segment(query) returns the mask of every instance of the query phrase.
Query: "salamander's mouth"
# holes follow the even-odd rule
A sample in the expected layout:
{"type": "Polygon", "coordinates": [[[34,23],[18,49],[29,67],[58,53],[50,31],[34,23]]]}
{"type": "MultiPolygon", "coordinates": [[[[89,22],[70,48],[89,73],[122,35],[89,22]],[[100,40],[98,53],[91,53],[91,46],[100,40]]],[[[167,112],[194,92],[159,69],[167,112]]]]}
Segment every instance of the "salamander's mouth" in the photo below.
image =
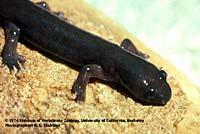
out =
{"type": "Polygon", "coordinates": [[[140,97],[140,101],[139,102],[144,105],[151,105],[158,106],[162,106],[166,105],[169,100],[170,100],[171,96],[169,97],[162,94],[158,94],[160,95],[149,97],[147,97],[147,96],[142,99],[140,97]]]}
{"type": "Polygon", "coordinates": [[[168,101],[162,100],[157,101],[159,102],[150,102],[152,103],[148,105],[162,106],[166,105],[168,101]]]}
{"type": "Polygon", "coordinates": [[[162,106],[166,105],[168,101],[166,100],[165,99],[163,95],[160,95],[155,98],[157,99],[151,100],[149,101],[154,105],[162,106]]]}
{"type": "Polygon", "coordinates": [[[172,93],[170,86],[167,84],[163,84],[161,87],[161,89],[159,95],[155,96],[154,100],[152,101],[157,102],[158,102],[158,105],[166,105],[169,100],[171,99],[172,93]]]}
{"type": "Polygon", "coordinates": [[[155,98],[157,99],[153,100],[155,103],[155,104],[163,106],[167,104],[167,103],[170,99],[171,98],[171,94],[169,95],[170,94],[165,95],[167,94],[161,94],[156,97],[155,98]]]}
{"type": "Polygon", "coordinates": [[[142,105],[146,105],[149,106],[147,105],[159,106],[163,106],[167,104],[168,100],[163,99],[165,98],[156,97],[156,99],[152,99],[151,97],[151,99],[147,98],[143,98],[134,96],[134,100],[142,104],[142,105]]]}
{"type": "Polygon", "coordinates": [[[166,105],[167,103],[167,101],[163,100],[161,100],[160,103],[160,105],[166,105]]]}
{"type": "Polygon", "coordinates": [[[167,103],[167,101],[168,103],[171,98],[171,89],[168,94],[163,96],[163,97],[160,101],[160,105],[166,105],[167,103]]]}

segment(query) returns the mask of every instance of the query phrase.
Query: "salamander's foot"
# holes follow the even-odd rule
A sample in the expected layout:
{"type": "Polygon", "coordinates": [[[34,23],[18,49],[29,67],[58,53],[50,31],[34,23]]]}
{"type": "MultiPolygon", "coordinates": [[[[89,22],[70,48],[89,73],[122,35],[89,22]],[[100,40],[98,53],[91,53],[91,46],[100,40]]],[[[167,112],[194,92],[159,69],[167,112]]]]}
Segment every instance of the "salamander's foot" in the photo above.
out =
{"type": "Polygon", "coordinates": [[[76,98],[75,101],[80,103],[85,101],[86,97],[86,87],[88,83],[90,78],[97,78],[107,81],[112,81],[116,80],[112,77],[114,75],[109,75],[105,73],[101,66],[94,64],[88,64],[90,65],[85,65],[80,72],[77,79],[74,84],[72,89],[72,93],[75,93],[76,94],[76,98]]]}
{"type": "Polygon", "coordinates": [[[11,54],[7,53],[2,53],[2,60],[3,58],[2,63],[3,65],[7,65],[11,74],[12,73],[14,72],[14,66],[17,70],[17,72],[21,71],[20,63],[22,67],[25,68],[25,61],[26,61],[24,56],[20,55],[16,53],[11,54]]]}
{"type": "Polygon", "coordinates": [[[20,63],[23,66],[21,67],[25,67],[25,57],[17,53],[16,49],[17,47],[18,40],[20,33],[20,29],[14,24],[10,22],[8,22],[6,23],[5,32],[5,44],[4,46],[1,54],[2,60],[3,65],[7,65],[9,69],[9,70],[11,74],[14,70],[14,66],[16,68],[18,72],[21,71],[20,63]]]}
{"type": "Polygon", "coordinates": [[[149,55],[147,54],[145,54],[139,51],[138,50],[135,45],[131,42],[132,41],[128,39],[124,39],[121,44],[120,47],[128,51],[128,52],[133,53],[142,58],[145,59],[149,58],[149,55]]]}

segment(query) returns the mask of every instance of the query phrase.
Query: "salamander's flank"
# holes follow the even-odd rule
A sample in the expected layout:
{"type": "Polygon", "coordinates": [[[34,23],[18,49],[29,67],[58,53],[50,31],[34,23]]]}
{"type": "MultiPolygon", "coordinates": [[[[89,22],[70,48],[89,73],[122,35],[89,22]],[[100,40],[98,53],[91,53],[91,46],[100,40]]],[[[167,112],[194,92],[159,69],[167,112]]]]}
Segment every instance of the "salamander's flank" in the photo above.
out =
{"type": "Polygon", "coordinates": [[[45,2],[35,3],[25,0],[16,1],[0,0],[0,18],[4,18],[2,24],[6,24],[2,27],[5,29],[5,44],[1,53],[3,63],[9,68],[10,72],[13,72],[15,67],[19,71],[21,71],[21,66],[25,66],[25,57],[17,53],[16,49],[19,36],[28,43],[48,53],[77,66],[82,67],[77,79],[73,85],[72,92],[77,94],[75,101],[80,102],[84,102],[86,98],[86,87],[90,78],[97,78],[106,81],[110,81],[118,83],[128,89],[129,93],[145,103],[151,105],[164,105],[171,99],[171,89],[166,79],[168,74],[163,70],[159,70],[155,65],[145,60],[149,56],[139,51],[132,42],[131,40],[127,39],[123,40],[120,46],[117,45],[102,38],[80,29],[61,18],[62,14],[61,12],[51,12],[49,7],[45,2]]]}

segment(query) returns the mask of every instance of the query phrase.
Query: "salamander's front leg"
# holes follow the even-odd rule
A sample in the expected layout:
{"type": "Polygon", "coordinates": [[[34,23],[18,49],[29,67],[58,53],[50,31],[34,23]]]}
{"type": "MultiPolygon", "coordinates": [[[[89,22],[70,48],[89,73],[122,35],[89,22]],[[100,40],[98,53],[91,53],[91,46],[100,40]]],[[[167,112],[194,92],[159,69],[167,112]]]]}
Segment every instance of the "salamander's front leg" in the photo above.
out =
{"type": "Polygon", "coordinates": [[[149,55],[143,53],[137,50],[137,49],[133,43],[128,39],[124,39],[120,45],[120,47],[121,47],[126,50],[137,55],[142,58],[146,59],[149,58],[149,55]]]}
{"type": "Polygon", "coordinates": [[[20,64],[19,66],[19,62],[24,68],[25,64],[25,60],[26,61],[24,56],[18,54],[16,50],[19,36],[20,34],[20,30],[15,24],[8,22],[6,22],[5,31],[5,44],[2,51],[1,55],[2,59],[2,62],[3,64],[8,66],[10,72],[11,74],[14,70],[14,68],[15,66],[18,72],[21,70],[20,64]]]}
{"type": "MultiPolygon", "coordinates": [[[[42,1],[43,2],[37,2],[38,5],[50,11],[51,11],[49,6],[46,2],[42,1]]],[[[63,12],[53,12],[53,13],[62,18],[64,16],[63,12]]]]}
{"type": "Polygon", "coordinates": [[[114,81],[113,77],[112,77],[105,73],[101,66],[95,64],[92,64],[84,66],[79,74],[77,79],[74,84],[72,89],[72,93],[76,93],[76,95],[77,95],[75,100],[78,102],[84,102],[86,98],[86,87],[88,83],[90,78],[97,78],[107,81],[114,81]]]}

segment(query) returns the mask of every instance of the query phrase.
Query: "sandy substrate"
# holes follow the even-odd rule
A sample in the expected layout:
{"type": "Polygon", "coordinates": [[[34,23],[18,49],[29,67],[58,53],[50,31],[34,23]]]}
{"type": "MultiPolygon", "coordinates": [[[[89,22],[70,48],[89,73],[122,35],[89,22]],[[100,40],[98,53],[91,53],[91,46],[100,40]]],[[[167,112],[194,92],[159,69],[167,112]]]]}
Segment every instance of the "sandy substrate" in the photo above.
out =
{"type": "MultiPolygon", "coordinates": [[[[66,133],[70,134],[85,133],[131,133],[142,133],[146,134],[157,133],[198,133],[200,130],[200,90],[194,85],[180,72],[164,59],[148,48],[141,42],[104,16],[90,7],[78,0],[46,0],[49,4],[53,11],[63,11],[68,21],[77,26],[118,44],[125,38],[131,38],[138,47],[142,51],[150,55],[149,61],[162,68],[168,72],[168,80],[173,91],[172,98],[166,106],[144,106],[121,94],[114,89],[104,84],[98,82],[90,83],[87,88],[87,98],[85,103],[81,105],[74,101],[75,96],[71,92],[72,85],[78,74],[78,72],[68,66],[50,59],[44,56],[37,51],[29,49],[24,45],[19,44],[18,51],[27,58],[26,67],[20,75],[21,79],[17,79],[16,75],[10,75],[7,67],[0,67],[0,115],[1,119],[0,126],[0,133],[66,133]],[[15,124],[27,125],[23,127],[9,126],[15,124]],[[127,119],[139,121],[137,122],[128,122],[127,119]],[[90,122],[83,122],[84,119],[90,122]],[[52,125],[47,127],[45,124],[52,125]]],[[[2,50],[4,42],[4,33],[2,28],[0,28],[0,51],[2,50]]]]}

